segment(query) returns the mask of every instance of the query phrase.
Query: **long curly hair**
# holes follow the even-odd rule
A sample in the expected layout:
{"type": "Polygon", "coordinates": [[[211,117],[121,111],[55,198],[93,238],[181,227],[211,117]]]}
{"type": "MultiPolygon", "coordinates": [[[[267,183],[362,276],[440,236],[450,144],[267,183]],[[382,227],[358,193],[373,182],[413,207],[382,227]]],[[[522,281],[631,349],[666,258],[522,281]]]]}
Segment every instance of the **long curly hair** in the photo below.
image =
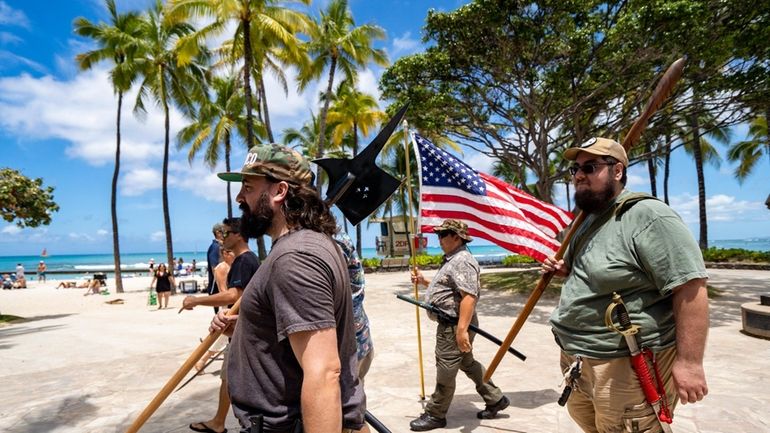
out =
{"type": "Polygon", "coordinates": [[[282,204],[281,209],[289,227],[300,227],[333,236],[337,233],[337,225],[335,217],[331,212],[330,206],[326,202],[322,200],[317,190],[309,186],[295,184],[291,182],[287,182],[289,186],[286,199],[282,204]]]}

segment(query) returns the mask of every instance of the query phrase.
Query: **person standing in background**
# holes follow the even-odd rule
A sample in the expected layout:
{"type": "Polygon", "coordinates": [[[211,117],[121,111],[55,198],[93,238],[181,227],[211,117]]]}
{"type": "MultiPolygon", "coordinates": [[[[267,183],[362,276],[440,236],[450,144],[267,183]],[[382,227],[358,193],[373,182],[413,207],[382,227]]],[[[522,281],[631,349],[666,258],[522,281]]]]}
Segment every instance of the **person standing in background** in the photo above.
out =
{"type": "Polygon", "coordinates": [[[37,281],[40,282],[46,282],[46,275],[47,267],[45,263],[41,260],[38,265],[37,270],[37,281]]]}

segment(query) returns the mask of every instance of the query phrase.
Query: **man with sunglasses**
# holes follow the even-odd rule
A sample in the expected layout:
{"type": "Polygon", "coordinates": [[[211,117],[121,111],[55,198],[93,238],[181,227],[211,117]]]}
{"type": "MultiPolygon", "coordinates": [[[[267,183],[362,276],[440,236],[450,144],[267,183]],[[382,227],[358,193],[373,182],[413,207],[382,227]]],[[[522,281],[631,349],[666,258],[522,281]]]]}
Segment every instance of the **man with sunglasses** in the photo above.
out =
{"type": "Polygon", "coordinates": [[[563,157],[576,163],[571,166],[577,208],[589,215],[574,235],[563,260],[547,259],[542,266],[542,272],[565,277],[559,304],[551,316],[552,330],[561,349],[561,369],[566,372],[577,362],[582,371],[566,404],[570,414],[585,432],[661,432],[661,423],[646,399],[630,361],[628,348],[622,335],[606,327],[604,316],[614,291],[621,295],[626,304],[632,323],[641,327],[637,335],[640,345],[653,351],[664,389],[659,392],[672,410],[678,399],[684,404],[700,401],[708,392],[703,365],[703,359],[708,328],[707,274],[698,245],[680,217],[666,205],[653,197],[626,190],[628,158],[622,146],[611,139],[593,138],[579,146],[568,149],[563,157]]]}
{"type": "Polygon", "coordinates": [[[472,348],[473,334],[468,331],[469,324],[478,325],[478,319],[474,308],[480,294],[479,264],[465,246],[473,239],[467,234],[467,225],[463,222],[452,219],[448,219],[432,230],[438,235],[441,248],[445,254],[442,264],[434,278],[429,281],[418,271],[411,276],[412,283],[427,286],[426,300],[450,315],[459,318],[457,324],[444,323],[431,315],[431,319],[439,322],[437,326],[435,354],[436,358],[436,386],[423,414],[409,423],[412,431],[425,431],[446,427],[446,414],[453,398],[457,373],[460,369],[475,383],[477,392],[482,396],[487,407],[476,414],[479,419],[490,419],[495,417],[498,412],[509,406],[510,401],[493,382],[484,383],[483,378],[486,369],[473,357],[472,348]]]}
{"type": "MultiPolygon", "coordinates": [[[[225,218],[219,227],[219,231],[222,239],[221,249],[232,251],[235,257],[227,275],[227,287],[219,288],[218,293],[207,296],[187,296],[183,301],[183,308],[190,310],[199,305],[218,307],[232,306],[242,295],[247,285],[259,267],[259,258],[249,249],[248,238],[241,234],[242,218],[225,218]]],[[[189,428],[194,431],[201,432],[226,432],[225,423],[230,406],[226,368],[222,367],[221,382],[219,394],[219,399],[215,416],[209,420],[190,424],[189,428]]],[[[225,355],[224,365],[228,363],[229,351],[225,355]]]]}

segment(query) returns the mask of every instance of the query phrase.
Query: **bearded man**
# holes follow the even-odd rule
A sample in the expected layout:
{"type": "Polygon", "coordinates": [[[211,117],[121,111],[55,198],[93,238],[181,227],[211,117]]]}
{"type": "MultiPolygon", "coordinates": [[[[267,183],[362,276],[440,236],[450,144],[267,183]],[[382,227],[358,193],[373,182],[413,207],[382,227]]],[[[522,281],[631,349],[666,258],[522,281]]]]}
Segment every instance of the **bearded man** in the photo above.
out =
{"type": "Polygon", "coordinates": [[[297,152],[276,144],[251,147],[241,172],[220,173],[219,178],[243,183],[236,198],[242,211],[241,235],[247,239],[269,234],[272,241],[272,249],[242,294],[239,316],[231,317],[221,310],[212,323],[211,330],[223,330],[232,336],[227,373],[233,410],[244,432],[321,433],[346,432],[364,427],[365,396],[357,375],[357,351],[347,264],[342,253],[332,238],[336,231],[336,221],[312,184],[312,174],[308,162],[297,152]]]}
{"type": "Polygon", "coordinates": [[[662,428],[653,408],[646,400],[629,358],[630,353],[622,335],[605,326],[604,315],[615,291],[624,298],[632,323],[642,326],[638,335],[639,344],[653,351],[663,384],[663,398],[672,410],[677,402],[694,403],[704,398],[708,391],[703,364],[708,325],[707,273],[697,244],[679,216],[665,204],[650,196],[626,191],[628,158],[622,146],[611,139],[593,138],[578,147],[568,148],[563,157],[576,162],[569,168],[573,178],[576,206],[589,215],[576,232],[562,260],[546,259],[541,270],[566,278],[558,305],[550,320],[555,337],[561,349],[561,371],[579,364],[582,372],[567,403],[570,415],[585,432],[660,432],[662,428]]]}

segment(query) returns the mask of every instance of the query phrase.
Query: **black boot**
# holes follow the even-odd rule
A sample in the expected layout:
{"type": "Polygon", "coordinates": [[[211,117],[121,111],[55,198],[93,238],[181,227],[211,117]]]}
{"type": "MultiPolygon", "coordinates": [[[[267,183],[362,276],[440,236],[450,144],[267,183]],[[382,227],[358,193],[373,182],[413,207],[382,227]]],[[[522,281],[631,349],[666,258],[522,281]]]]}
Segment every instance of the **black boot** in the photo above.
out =
{"type": "Polygon", "coordinates": [[[446,419],[434,417],[426,413],[424,413],[414,420],[410,422],[410,429],[413,431],[428,431],[433,429],[446,427],[446,419]]]}
{"type": "Polygon", "coordinates": [[[497,413],[502,410],[506,408],[510,405],[510,400],[504,395],[498,402],[492,405],[486,405],[485,409],[477,413],[477,418],[482,419],[491,419],[495,418],[497,413]]]}

